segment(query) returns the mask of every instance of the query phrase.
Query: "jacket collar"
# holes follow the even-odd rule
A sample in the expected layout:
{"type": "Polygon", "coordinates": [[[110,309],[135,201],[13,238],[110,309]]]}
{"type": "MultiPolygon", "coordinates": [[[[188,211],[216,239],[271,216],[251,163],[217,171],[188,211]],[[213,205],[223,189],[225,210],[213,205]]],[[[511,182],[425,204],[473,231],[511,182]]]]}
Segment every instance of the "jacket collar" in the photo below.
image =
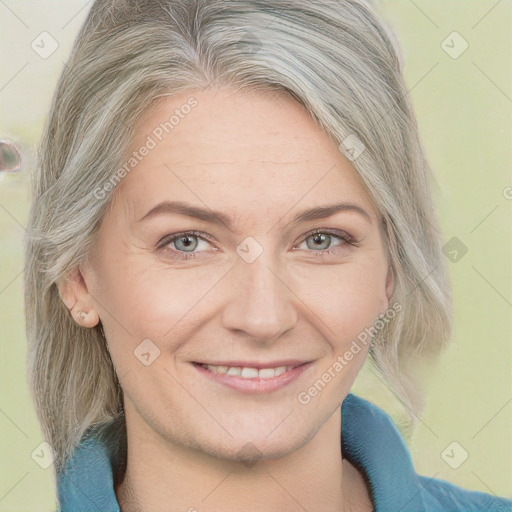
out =
{"type": "Polygon", "coordinates": [[[416,472],[409,452],[397,428],[389,416],[381,409],[367,401],[350,393],[345,399],[342,405],[342,451],[351,462],[362,469],[369,480],[375,512],[403,511],[412,512],[426,512],[426,508],[423,498],[423,487],[416,472]]]}
{"type": "MultiPolygon", "coordinates": [[[[391,419],[385,412],[369,402],[350,393],[345,399],[341,407],[342,421],[342,450],[344,455],[365,473],[370,485],[375,512],[403,511],[426,512],[421,484],[404,441],[391,419]]],[[[121,512],[114,490],[112,462],[109,457],[106,446],[95,437],[86,437],[76,449],[63,472],[57,475],[58,494],[60,505],[59,512],[83,512],[87,511],[110,512],[121,512]]]]}

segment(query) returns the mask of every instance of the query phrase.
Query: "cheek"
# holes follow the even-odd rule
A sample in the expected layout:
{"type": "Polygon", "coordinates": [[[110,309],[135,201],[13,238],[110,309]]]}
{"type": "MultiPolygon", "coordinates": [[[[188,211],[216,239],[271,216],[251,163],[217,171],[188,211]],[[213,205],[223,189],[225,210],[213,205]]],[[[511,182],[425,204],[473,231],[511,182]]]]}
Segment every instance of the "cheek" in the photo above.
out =
{"type": "Polygon", "coordinates": [[[379,316],[381,307],[384,287],[384,279],[381,275],[380,266],[374,262],[370,265],[355,261],[342,265],[327,267],[312,273],[300,280],[299,293],[302,299],[311,309],[317,318],[316,324],[321,327],[326,339],[333,340],[332,344],[344,344],[353,340],[366,328],[372,326],[379,316]]]}
{"type": "Polygon", "coordinates": [[[199,324],[209,306],[209,302],[215,294],[215,288],[224,272],[213,272],[205,267],[192,269],[171,270],[168,266],[157,263],[148,263],[145,258],[135,256],[123,258],[123,264],[111,265],[102,277],[99,290],[101,317],[108,339],[113,341],[113,351],[116,352],[116,345],[119,345],[119,352],[129,353],[145,339],[150,339],[163,348],[170,349],[174,339],[179,339],[186,329],[189,336],[192,326],[199,324]]]}

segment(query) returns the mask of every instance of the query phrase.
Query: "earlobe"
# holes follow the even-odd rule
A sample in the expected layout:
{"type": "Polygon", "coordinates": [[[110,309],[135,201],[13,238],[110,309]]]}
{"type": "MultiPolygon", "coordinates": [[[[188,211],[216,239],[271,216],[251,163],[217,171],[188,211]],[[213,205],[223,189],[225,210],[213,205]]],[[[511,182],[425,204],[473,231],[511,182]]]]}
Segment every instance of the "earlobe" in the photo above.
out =
{"type": "Polygon", "coordinates": [[[57,286],[59,294],[63,302],[70,311],[71,315],[78,324],[84,327],[93,327],[98,324],[100,319],[94,307],[93,301],[81,272],[79,268],[75,268],[68,272],[62,279],[57,282],[57,286]]]}
{"type": "Polygon", "coordinates": [[[83,327],[87,327],[89,328],[93,327],[97,325],[99,321],[99,317],[94,308],[88,311],[84,311],[77,308],[73,308],[71,312],[72,316],[74,317],[76,322],[83,327]]]}

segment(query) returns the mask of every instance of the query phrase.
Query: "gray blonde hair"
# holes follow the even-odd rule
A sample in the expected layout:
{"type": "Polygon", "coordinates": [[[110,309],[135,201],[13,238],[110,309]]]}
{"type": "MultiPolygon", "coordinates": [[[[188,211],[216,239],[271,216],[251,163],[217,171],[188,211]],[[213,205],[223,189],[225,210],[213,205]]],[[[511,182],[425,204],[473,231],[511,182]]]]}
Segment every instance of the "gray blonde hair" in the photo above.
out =
{"type": "Polygon", "coordinates": [[[59,296],[57,282],[85,261],[101,222],[114,196],[112,191],[101,195],[92,193],[114,177],[125,160],[138,121],[165,98],[181,92],[221,86],[288,94],[305,106],[312,117],[337,144],[355,136],[365,150],[352,162],[382,220],[382,227],[395,280],[392,300],[402,306],[400,313],[380,329],[370,348],[371,358],[398,398],[416,415],[423,406],[421,387],[414,377],[414,361],[438,354],[450,337],[451,294],[441,249],[441,237],[430,194],[430,170],[419,138],[417,124],[402,75],[402,61],[394,37],[364,0],[137,0],[96,0],[78,35],[69,60],[60,77],[39,148],[39,160],[32,184],[33,200],[25,244],[25,308],[28,343],[28,379],[43,434],[54,450],[56,471],[60,471],[85,434],[112,424],[111,438],[113,453],[120,452],[127,438],[123,418],[123,394],[111,360],[101,323],[91,330],[77,325],[59,296]]]}

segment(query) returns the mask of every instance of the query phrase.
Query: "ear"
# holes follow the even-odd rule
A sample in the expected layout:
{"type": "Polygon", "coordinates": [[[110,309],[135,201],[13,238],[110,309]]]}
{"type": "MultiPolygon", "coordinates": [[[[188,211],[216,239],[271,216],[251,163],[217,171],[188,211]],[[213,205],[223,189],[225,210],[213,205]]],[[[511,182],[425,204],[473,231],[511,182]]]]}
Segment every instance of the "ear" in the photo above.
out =
{"type": "Polygon", "coordinates": [[[385,284],[385,298],[383,301],[381,316],[385,314],[389,307],[389,302],[394,290],[394,286],[395,282],[393,269],[391,263],[388,267],[385,284]]]}
{"type": "Polygon", "coordinates": [[[81,271],[78,267],[66,273],[66,275],[57,282],[57,286],[59,295],[66,306],[70,311],[71,315],[78,324],[84,327],[94,327],[100,320],[99,316],[95,308],[93,299],[89,292],[85,281],[81,271]]]}
{"type": "Polygon", "coordinates": [[[388,268],[388,270],[386,278],[386,294],[388,301],[389,301],[393,293],[394,289],[395,282],[393,269],[391,263],[388,268]]]}

